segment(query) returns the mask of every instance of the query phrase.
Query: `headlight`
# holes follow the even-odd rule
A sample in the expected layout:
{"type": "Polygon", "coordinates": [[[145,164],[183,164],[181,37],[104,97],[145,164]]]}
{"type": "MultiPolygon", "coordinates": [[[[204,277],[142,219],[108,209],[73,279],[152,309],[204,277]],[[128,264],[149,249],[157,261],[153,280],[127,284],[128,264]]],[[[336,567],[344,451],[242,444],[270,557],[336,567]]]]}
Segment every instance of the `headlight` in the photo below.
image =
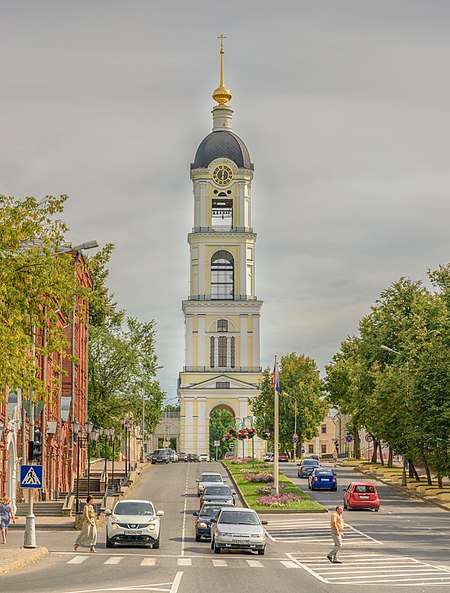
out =
{"type": "Polygon", "coordinates": [[[147,527],[148,530],[155,530],[155,525],[153,524],[149,524],[147,527]]]}
{"type": "Polygon", "coordinates": [[[206,528],[208,527],[207,523],[203,522],[197,522],[197,526],[199,527],[206,528]]]}
{"type": "Polygon", "coordinates": [[[263,536],[263,534],[251,534],[251,536],[249,537],[256,538],[262,538],[263,536]]]}
{"type": "Polygon", "coordinates": [[[119,527],[117,523],[112,523],[111,525],[111,529],[113,530],[117,530],[119,527]]]}

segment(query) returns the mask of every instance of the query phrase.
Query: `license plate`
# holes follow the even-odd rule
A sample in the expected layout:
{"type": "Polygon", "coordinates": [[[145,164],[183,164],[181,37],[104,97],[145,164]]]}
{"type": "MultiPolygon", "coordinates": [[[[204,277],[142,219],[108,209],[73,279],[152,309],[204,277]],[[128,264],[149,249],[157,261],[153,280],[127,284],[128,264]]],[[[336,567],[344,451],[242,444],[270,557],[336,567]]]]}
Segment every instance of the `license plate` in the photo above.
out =
{"type": "Polygon", "coordinates": [[[363,499],[369,499],[369,495],[360,495],[360,497],[358,498],[363,499]]]}
{"type": "Polygon", "coordinates": [[[234,540],[234,543],[237,544],[241,545],[246,544],[250,543],[249,542],[249,540],[234,540]]]}
{"type": "Polygon", "coordinates": [[[126,529],[125,532],[126,535],[139,535],[142,533],[138,530],[134,530],[126,529]]]}

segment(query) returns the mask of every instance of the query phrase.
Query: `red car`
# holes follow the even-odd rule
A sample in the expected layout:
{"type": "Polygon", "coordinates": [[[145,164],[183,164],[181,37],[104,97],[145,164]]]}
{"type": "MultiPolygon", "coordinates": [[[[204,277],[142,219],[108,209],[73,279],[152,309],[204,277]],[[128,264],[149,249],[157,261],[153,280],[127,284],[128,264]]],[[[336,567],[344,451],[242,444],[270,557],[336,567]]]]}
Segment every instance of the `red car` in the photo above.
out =
{"type": "Polygon", "coordinates": [[[281,462],[287,462],[289,461],[289,457],[287,453],[279,453],[278,457],[278,461],[281,462]]]}
{"type": "Polygon", "coordinates": [[[369,482],[352,482],[345,490],[343,503],[344,509],[369,508],[378,511],[380,507],[380,502],[377,491],[376,486],[369,482]]]}

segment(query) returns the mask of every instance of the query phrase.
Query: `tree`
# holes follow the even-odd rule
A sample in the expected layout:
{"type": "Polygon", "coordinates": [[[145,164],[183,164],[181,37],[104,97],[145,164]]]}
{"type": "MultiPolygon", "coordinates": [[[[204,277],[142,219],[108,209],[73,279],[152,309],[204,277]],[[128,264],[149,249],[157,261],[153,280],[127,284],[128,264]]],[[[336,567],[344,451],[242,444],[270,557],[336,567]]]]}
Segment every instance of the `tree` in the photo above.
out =
{"type": "Polygon", "coordinates": [[[235,421],[232,415],[228,410],[222,409],[215,409],[210,413],[209,436],[209,453],[211,458],[214,458],[216,453],[216,448],[214,445],[214,441],[220,441],[219,453],[221,457],[226,451],[232,450],[234,441],[223,442],[223,435],[228,432],[229,428],[234,426],[235,421]]]}
{"type": "MultiPolygon", "coordinates": [[[[67,196],[56,197],[48,196],[39,202],[34,196],[21,200],[10,197],[0,196],[0,294],[0,383],[14,389],[20,389],[34,398],[45,398],[49,395],[48,386],[36,369],[36,361],[39,356],[47,356],[56,377],[60,371],[58,359],[51,354],[66,350],[69,345],[63,326],[71,317],[75,298],[87,298],[88,292],[77,284],[74,272],[74,258],[65,244],[64,235],[68,228],[62,221],[53,217],[62,212],[67,196]],[[46,341],[36,340],[36,335],[45,331],[46,341]]],[[[55,392],[60,388],[56,380],[53,385],[55,392]]]]}

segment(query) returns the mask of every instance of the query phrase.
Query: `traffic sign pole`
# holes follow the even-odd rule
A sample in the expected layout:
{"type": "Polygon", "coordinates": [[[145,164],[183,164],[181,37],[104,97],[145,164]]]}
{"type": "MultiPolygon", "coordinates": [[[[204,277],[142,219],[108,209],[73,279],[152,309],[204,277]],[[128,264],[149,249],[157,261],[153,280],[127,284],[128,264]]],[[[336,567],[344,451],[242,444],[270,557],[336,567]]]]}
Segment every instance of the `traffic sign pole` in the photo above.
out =
{"type": "MultiPolygon", "coordinates": [[[[35,522],[35,518],[33,506],[33,493],[31,487],[28,490],[28,505],[25,528],[24,535],[24,548],[36,548],[35,522]]],[[[31,403],[31,396],[30,399],[29,429],[29,443],[34,443],[34,407],[31,403]]],[[[29,463],[33,463],[33,459],[29,459],[29,463]]]]}

